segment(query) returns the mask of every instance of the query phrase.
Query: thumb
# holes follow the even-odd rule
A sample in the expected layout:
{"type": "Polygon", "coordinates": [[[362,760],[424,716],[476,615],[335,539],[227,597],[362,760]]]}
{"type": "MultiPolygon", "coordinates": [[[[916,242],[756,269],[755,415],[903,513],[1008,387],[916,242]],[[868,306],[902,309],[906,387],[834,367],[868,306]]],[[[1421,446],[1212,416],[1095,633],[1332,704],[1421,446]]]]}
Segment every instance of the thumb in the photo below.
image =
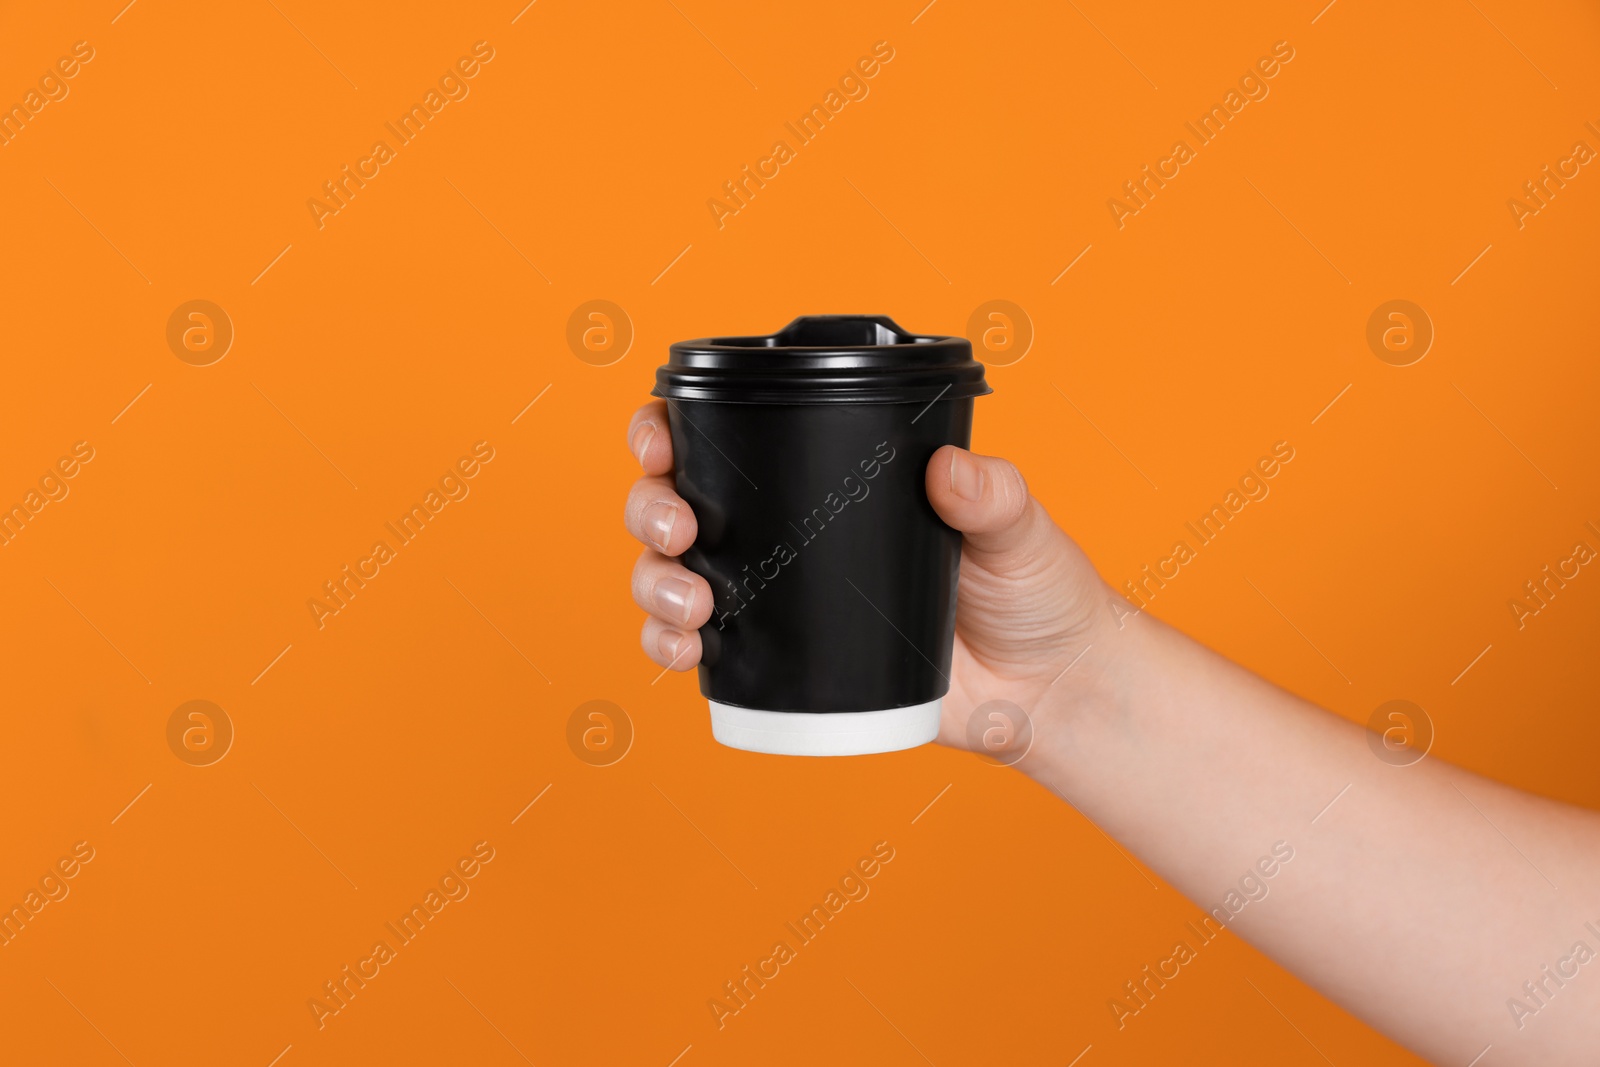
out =
{"type": "Polygon", "coordinates": [[[928,466],[925,479],[928,498],[938,515],[949,525],[964,534],[966,551],[991,556],[1032,555],[1046,548],[1050,523],[1042,508],[1031,497],[1021,472],[1010,462],[1000,458],[981,456],[948,444],[936,451],[928,466]]]}

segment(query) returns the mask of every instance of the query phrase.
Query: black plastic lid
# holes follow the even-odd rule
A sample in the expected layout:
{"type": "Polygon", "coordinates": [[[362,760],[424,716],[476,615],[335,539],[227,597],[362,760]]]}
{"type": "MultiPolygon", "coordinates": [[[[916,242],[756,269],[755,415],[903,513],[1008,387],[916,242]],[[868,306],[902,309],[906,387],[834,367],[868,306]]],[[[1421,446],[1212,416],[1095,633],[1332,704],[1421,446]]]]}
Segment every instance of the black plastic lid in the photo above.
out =
{"type": "Polygon", "coordinates": [[[654,396],[675,400],[767,404],[885,403],[928,403],[938,399],[965,399],[993,392],[984,380],[984,366],[973,359],[970,342],[962,337],[912,335],[885,316],[851,315],[800,316],[775,335],[706,338],[673,343],[668,363],[658,369],[654,396]]]}

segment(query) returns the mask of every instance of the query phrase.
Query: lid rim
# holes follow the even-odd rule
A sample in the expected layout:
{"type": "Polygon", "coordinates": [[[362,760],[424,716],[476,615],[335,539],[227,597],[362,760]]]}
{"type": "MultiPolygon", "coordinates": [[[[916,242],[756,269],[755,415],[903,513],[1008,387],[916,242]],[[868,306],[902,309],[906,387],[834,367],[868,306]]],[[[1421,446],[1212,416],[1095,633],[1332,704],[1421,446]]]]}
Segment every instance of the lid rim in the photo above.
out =
{"type": "MultiPolygon", "coordinates": [[[[870,351],[899,352],[946,348],[970,350],[970,341],[963,337],[948,335],[907,335],[910,340],[889,344],[843,345],[837,344],[793,345],[750,345],[722,343],[730,338],[699,338],[675,342],[670,345],[670,352],[686,355],[705,354],[723,355],[754,352],[847,356],[870,351]]],[[[765,340],[779,335],[751,335],[749,340],[765,340]]]]}
{"type": "Polygon", "coordinates": [[[977,382],[954,387],[923,386],[912,389],[891,390],[887,389],[873,390],[853,388],[828,391],[818,390],[740,389],[737,396],[732,388],[714,389],[676,384],[668,392],[659,383],[649,395],[672,402],[748,404],[763,406],[818,406],[832,404],[924,404],[944,400],[969,400],[995,392],[987,383],[977,382]]]}
{"type": "Polygon", "coordinates": [[[667,364],[658,367],[653,395],[673,400],[763,404],[895,403],[928,402],[947,395],[952,399],[967,399],[993,392],[985,380],[985,366],[973,358],[970,340],[957,336],[911,334],[886,316],[872,315],[799,316],[777,333],[744,337],[706,337],[672,343],[667,364]]]}

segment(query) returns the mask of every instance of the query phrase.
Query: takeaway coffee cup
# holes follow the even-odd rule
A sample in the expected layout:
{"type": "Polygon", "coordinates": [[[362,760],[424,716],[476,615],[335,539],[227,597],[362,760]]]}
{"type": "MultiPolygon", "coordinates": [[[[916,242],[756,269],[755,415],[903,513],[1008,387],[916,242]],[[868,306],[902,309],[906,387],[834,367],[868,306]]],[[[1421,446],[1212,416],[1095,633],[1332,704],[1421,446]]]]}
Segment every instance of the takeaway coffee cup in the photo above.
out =
{"type": "Polygon", "coordinates": [[[711,338],[674,343],[653,393],[667,400],[678,491],[695,511],[699,535],[682,562],[710,582],[715,613],[702,630],[701,692],[709,700],[714,737],[734,749],[793,755],[845,755],[892,751],[926,743],[936,736],[951,663],[961,535],[938,519],[925,494],[925,468],[940,445],[969,445],[974,398],[991,392],[965,338],[912,335],[885,316],[803,316],[773,335],[711,338]]]}

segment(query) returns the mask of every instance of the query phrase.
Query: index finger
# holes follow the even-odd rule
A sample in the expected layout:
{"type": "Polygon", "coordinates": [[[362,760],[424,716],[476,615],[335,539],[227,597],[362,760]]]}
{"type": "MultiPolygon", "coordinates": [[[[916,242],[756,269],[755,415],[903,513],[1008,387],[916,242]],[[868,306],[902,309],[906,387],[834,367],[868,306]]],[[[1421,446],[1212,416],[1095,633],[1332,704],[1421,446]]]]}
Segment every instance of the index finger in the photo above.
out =
{"type": "Polygon", "coordinates": [[[673,468],[673,455],[666,402],[655,400],[637,410],[630,421],[628,431],[628,446],[647,475],[662,475],[670,473],[673,468]]]}

